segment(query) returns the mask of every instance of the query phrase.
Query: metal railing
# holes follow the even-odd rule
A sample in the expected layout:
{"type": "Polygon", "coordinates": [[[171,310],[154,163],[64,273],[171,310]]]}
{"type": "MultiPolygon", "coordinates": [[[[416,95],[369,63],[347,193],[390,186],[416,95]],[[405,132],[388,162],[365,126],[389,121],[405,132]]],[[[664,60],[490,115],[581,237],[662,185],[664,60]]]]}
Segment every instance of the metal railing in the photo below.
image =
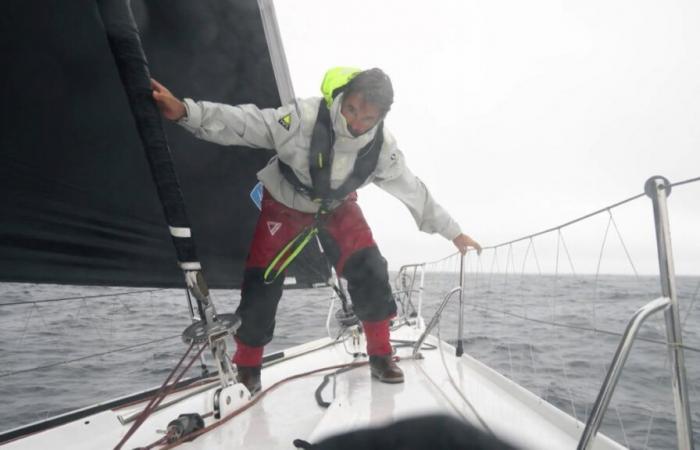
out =
{"type": "Polygon", "coordinates": [[[641,325],[648,316],[660,311],[664,310],[668,350],[672,369],[672,382],[678,447],[685,450],[694,448],[683,350],[681,326],[679,315],[671,241],[666,200],[671,190],[671,183],[663,177],[652,177],[645,183],[645,193],[652,199],[654,215],[661,284],[663,297],[649,303],[636,312],[627,327],[600,390],[577,448],[580,450],[589,449],[598,430],[630,350],[641,325]]]}
{"type": "Polygon", "coordinates": [[[670,306],[671,300],[667,297],[660,297],[639,309],[633,316],[628,325],[618,346],[609,370],[606,375],[594,405],[588,418],[587,423],[577,448],[579,450],[588,449],[592,445],[593,439],[598,431],[620,376],[625,363],[641,326],[648,317],[660,311],[665,310],[670,306]]]}
{"type": "MultiPolygon", "coordinates": [[[[666,200],[673,186],[700,181],[700,177],[671,184],[666,178],[658,176],[649,179],[645,184],[645,194],[651,198],[653,206],[662,296],[639,309],[630,320],[622,337],[590,414],[578,445],[579,450],[590,448],[595,438],[614,391],[624,365],[641,326],[648,317],[663,310],[665,316],[666,342],[671,363],[673,392],[678,448],[685,450],[694,449],[693,436],[683,350],[682,334],[678,303],[667,206],[666,200]]],[[[424,287],[424,277],[426,266],[433,263],[422,263],[402,266],[399,271],[398,278],[403,284],[404,291],[409,301],[414,292],[418,292],[419,314],[422,307],[424,287]],[[411,286],[407,286],[403,280],[411,269],[413,270],[411,286]],[[417,290],[412,287],[418,270],[421,275],[419,286],[417,290]]],[[[412,351],[415,357],[420,357],[419,350],[423,341],[438,321],[446,305],[455,293],[460,292],[460,303],[458,347],[461,347],[462,335],[462,297],[464,274],[464,257],[460,262],[460,285],[452,289],[445,297],[412,351]]],[[[643,196],[641,193],[608,207],[553,228],[492,247],[483,247],[486,249],[499,247],[557,230],[643,196]]],[[[458,348],[457,357],[461,355],[458,348]]]]}

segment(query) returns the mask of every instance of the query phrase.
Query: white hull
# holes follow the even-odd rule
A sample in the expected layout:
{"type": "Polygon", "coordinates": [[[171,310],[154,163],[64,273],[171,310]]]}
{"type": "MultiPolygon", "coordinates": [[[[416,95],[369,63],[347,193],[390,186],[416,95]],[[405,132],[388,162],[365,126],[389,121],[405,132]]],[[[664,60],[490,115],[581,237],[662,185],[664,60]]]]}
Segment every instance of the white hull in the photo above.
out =
{"type": "MultiPolygon", "coordinates": [[[[328,408],[319,407],[313,394],[328,371],[289,381],[267,393],[251,408],[193,441],[178,446],[183,449],[264,449],[293,448],[293,439],[301,439],[314,443],[332,435],[361,428],[381,426],[403,418],[435,413],[441,413],[463,418],[483,429],[482,422],[499,437],[521,448],[554,449],[575,449],[585,425],[530,392],[468,356],[455,357],[455,348],[442,342],[445,363],[455,382],[473,408],[469,406],[453,387],[445,370],[439,349],[422,350],[423,359],[411,359],[411,347],[397,348],[406,383],[394,385],[381,383],[370,377],[368,366],[358,367],[338,375],[323,391],[323,399],[332,403],[328,408]]],[[[119,421],[141,411],[147,402],[143,401],[130,406],[107,410],[6,444],[2,448],[27,450],[53,448],[91,449],[114,448],[132,424],[119,421]]],[[[263,389],[289,376],[320,368],[353,362],[352,352],[364,350],[364,338],[353,346],[351,337],[334,343],[327,338],[285,350],[285,358],[273,362],[262,370],[263,389]]],[[[183,413],[208,414],[211,410],[211,398],[219,382],[213,382],[207,387],[191,387],[168,397],[165,402],[199,392],[153,413],[123,447],[129,449],[150,444],[164,435],[157,430],[165,430],[169,422],[183,413]]],[[[416,341],[421,330],[403,325],[392,332],[392,339],[416,341]]],[[[599,434],[593,449],[618,449],[624,447],[599,434]]],[[[242,398],[234,394],[230,411],[249,401],[246,390],[242,398]]],[[[430,336],[425,343],[437,345],[439,340],[430,336]]],[[[217,421],[212,416],[205,418],[206,426],[217,421]]],[[[234,392],[242,387],[235,385],[234,392]]]]}

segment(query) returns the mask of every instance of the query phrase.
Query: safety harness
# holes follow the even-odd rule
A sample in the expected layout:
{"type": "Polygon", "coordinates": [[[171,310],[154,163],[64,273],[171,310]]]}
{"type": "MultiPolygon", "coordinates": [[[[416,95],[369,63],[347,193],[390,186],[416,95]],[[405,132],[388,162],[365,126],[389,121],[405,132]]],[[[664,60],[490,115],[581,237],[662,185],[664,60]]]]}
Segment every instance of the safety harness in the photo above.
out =
{"type": "Polygon", "coordinates": [[[333,146],[335,139],[330,117],[330,112],[325,102],[321,101],[311,140],[309,155],[309,171],[313,186],[306,186],[298,177],[290,166],[278,159],[279,168],[285,178],[295,189],[321,205],[321,210],[326,209],[333,200],[342,200],[361,186],[374,171],[376,167],[383,142],[383,121],[378,124],[374,138],[358,152],[354,165],[353,170],[346,180],[336,189],[331,189],[331,172],[333,160],[333,146]]]}
{"type": "Polygon", "coordinates": [[[351,173],[337,189],[331,189],[331,174],[333,161],[335,136],[330,115],[329,104],[343,91],[352,77],[358,73],[357,69],[335,68],[327,72],[322,85],[325,101],[321,101],[311,139],[309,153],[309,171],[312,182],[311,186],[304,184],[289,165],[278,159],[279,170],[285,178],[296,190],[320,205],[313,223],[304,229],[285,245],[270,263],[264,273],[264,281],[271,284],[300,253],[313,237],[318,234],[324,215],[330,211],[329,207],[333,201],[341,201],[363,184],[375,170],[383,143],[383,121],[379,122],[373,139],[359,151],[351,173]]]}

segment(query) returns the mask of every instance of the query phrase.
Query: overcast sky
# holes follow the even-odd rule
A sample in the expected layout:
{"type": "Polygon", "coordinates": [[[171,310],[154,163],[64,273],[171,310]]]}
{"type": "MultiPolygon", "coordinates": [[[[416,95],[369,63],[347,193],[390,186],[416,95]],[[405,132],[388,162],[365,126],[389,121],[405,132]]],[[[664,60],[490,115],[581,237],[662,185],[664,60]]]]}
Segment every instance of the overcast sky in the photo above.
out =
{"type": "MultiPolygon", "coordinates": [[[[382,1],[276,0],[275,7],[297,97],[318,96],[321,77],[327,68],[340,65],[382,68],[392,77],[396,100],[387,122],[410,166],[467,233],[486,247],[551,227],[641,192],[646,178],[659,173],[674,182],[700,175],[700,1],[479,1],[463,0],[426,2],[382,1]]],[[[453,251],[452,244],[440,237],[419,233],[405,206],[374,186],[360,191],[360,204],[392,269],[409,262],[439,258],[453,251]]],[[[700,183],[679,187],[669,198],[677,272],[700,274],[700,183]]],[[[612,213],[637,271],[650,274],[657,270],[650,200],[642,199],[612,213]]],[[[605,215],[562,232],[578,273],[595,273],[609,216],[605,215]]],[[[601,265],[601,272],[633,273],[614,227],[610,227],[601,265]]],[[[542,271],[554,272],[557,235],[534,239],[542,271]]],[[[521,269],[527,243],[514,249],[516,268],[521,269]]],[[[525,261],[526,271],[536,271],[535,261],[525,261]]],[[[494,256],[484,253],[482,265],[488,266],[494,256]]],[[[568,270],[560,261],[560,272],[568,270]]]]}

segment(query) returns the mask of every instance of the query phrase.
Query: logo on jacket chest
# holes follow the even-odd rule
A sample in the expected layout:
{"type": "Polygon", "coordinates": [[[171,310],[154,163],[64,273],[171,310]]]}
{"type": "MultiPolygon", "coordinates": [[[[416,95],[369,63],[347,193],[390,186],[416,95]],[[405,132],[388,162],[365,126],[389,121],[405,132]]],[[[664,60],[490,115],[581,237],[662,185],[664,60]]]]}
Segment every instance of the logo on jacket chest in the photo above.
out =
{"type": "Polygon", "coordinates": [[[278,232],[282,225],[283,224],[279,222],[267,221],[267,225],[270,235],[273,236],[278,232]]]}
{"type": "Polygon", "coordinates": [[[284,116],[277,122],[283,127],[288,131],[289,131],[291,124],[291,114],[288,114],[284,116]]]}

